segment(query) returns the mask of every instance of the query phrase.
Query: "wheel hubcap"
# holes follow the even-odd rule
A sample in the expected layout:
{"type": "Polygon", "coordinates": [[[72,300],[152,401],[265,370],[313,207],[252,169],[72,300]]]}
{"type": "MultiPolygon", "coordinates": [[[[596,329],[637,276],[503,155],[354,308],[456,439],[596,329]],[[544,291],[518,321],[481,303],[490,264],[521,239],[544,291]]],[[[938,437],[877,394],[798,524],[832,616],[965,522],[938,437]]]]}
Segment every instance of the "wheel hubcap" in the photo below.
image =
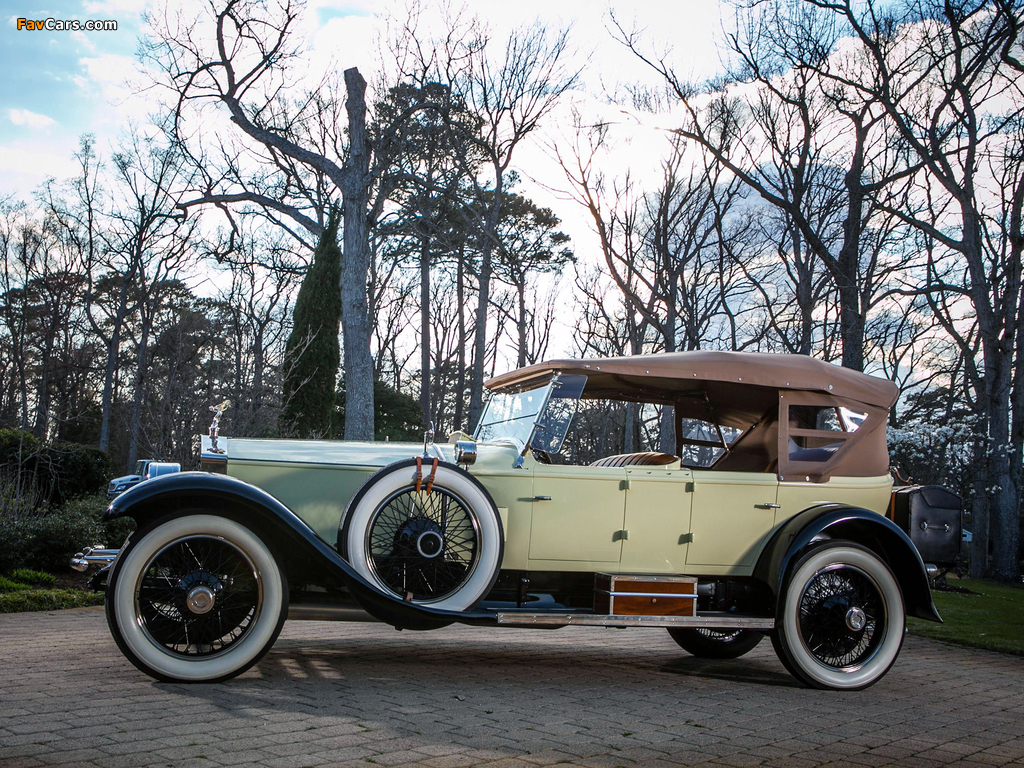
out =
{"type": "Polygon", "coordinates": [[[200,615],[208,613],[214,606],[216,598],[215,593],[210,588],[203,586],[199,586],[190,591],[187,598],[186,603],[190,611],[194,614],[200,615]]]}
{"type": "Polygon", "coordinates": [[[431,559],[437,556],[441,553],[443,546],[443,540],[440,534],[435,531],[428,531],[421,534],[417,540],[417,551],[425,558],[431,559]]]}
{"type": "Polygon", "coordinates": [[[867,617],[864,611],[858,607],[851,607],[847,612],[845,619],[847,627],[853,631],[859,631],[863,630],[867,622],[867,617]]]}

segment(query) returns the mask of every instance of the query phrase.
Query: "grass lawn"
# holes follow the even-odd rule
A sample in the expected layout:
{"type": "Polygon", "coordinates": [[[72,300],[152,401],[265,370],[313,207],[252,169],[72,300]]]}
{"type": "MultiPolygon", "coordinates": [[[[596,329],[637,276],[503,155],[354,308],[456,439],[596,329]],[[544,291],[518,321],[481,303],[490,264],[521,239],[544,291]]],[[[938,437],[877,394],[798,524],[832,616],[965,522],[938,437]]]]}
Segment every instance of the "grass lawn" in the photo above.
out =
{"type": "Polygon", "coordinates": [[[963,645],[1024,656],[1024,587],[1008,585],[986,580],[964,579],[960,580],[950,577],[950,586],[967,587],[972,593],[933,591],[934,601],[945,623],[939,624],[914,618],[908,618],[910,633],[963,645]]]}

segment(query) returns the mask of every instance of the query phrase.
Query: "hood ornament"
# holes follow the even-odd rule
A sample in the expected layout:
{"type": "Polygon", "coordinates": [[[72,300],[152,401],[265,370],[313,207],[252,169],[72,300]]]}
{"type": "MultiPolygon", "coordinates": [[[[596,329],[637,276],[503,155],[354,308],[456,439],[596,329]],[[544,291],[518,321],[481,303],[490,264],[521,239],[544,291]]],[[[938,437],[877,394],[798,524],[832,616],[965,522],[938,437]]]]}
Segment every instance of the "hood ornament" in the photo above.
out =
{"type": "Polygon", "coordinates": [[[211,452],[222,454],[226,451],[218,447],[218,439],[219,421],[224,412],[231,406],[231,400],[223,400],[220,404],[208,407],[214,415],[209,430],[209,436],[211,440],[211,452]]]}

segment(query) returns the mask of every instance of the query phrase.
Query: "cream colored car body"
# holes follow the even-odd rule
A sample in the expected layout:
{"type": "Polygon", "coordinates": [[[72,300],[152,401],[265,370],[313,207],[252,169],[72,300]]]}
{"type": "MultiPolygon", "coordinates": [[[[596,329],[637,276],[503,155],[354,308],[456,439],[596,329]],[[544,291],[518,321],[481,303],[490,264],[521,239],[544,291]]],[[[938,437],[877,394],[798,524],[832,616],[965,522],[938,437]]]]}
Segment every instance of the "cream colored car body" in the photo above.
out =
{"type": "MultiPolygon", "coordinates": [[[[828,482],[781,482],[774,473],[732,472],[681,468],[678,461],[666,466],[604,467],[541,464],[528,452],[521,467],[513,468],[518,452],[514,445],[499,442],[479,444],[478,460],[469,470],[491,493],[499,512],[506,537],[502,569],[557,571],[749,576],[770,534],[790,517],[820,502],[838,502],[885,514],[893,484],[890,477],[831,478],[828,482]]],[[[424,453],[422,444],[409,443],[270,440],[223,438],[227,447],[227,474],[265,490],[288,507],[333,547],[348,500],[371,474],[385,465],[424,453]]],[[[446,461],[454,461],[451,444],[431,445],[431,453],[446,461]]]]}

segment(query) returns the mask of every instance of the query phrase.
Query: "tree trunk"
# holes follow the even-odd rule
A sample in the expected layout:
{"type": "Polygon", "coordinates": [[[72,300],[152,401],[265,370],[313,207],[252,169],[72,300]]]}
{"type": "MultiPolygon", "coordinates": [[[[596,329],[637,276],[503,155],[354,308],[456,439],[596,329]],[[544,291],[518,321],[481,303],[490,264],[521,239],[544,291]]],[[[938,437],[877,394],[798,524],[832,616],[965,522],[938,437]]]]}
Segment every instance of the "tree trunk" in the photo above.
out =
{"type": "Polygon", "coordinates": [[[476,310],[476,325],[474,339],[474,352],[470,382],[469,426],[474,428],[482,413],[484,368],[485,364],[487,339],[487,318],[489,307],[489,293],[492,268],[492,254],[498,225],[500,218],[503,183],[501,171],[495,173],[495,185],[492,208],[486,221],[479,276],[478,304],[476,310]]]}
{"type": "Polygon", "coordinates": [[[119,354],[120,335],[127,309],[127,301],[129,285],[134,275],[134,268],[128,274],[123,276],[119,292],[118,307],[115,315],[108,347],[104,375],[104,381],[101,399],[101,424],[98,448],[102,451],[108,451],[113,393],[113,386],[119,354]]]}
{"type": "Polygon", "coordinates": [[[346,413],[344,434],[345,440],[374,440],[373,362],[371,352],[371,328],[368,314],[367,281],[370,257],[368,236],[369,158],[366,129],[365,81],[356,67],[344,71],[347,94],[346,108],[348,115],[350,144],[343,171],[344,224],[341,284],[343,345],[346,392],[346,413]]]}
{"type": "Polygon", "coordinates": [[[467,340],[467,332],[463,308],[465,303],[465,266],[464,261],[465,255],[464,246],[460,250],[457,263],[456,301],[456,308],[458,315],[458,334],[457,357],[456,386],[454,409],[454,426],[456,430],[470,431],[470,425],[464,424],[463,419],[465,388],[465,378],[466,364],[465,355],[467,340]]]}
{"type": "MultiPolygon", "coordinates": [[[[993,545],[992,558],[989,569],[994,577],[1002,581],[1015,582],[1019,580],[1020,507],[1016,479],[1011,471],[1010,430],[1010,400],[1012,375],[1009,356],[1000,349],[986,350],[986,389],[989,395],[988,420],[988,447],[985,473],[990,514],[989,531],[993,545]]],[[[1001,347],[997,340],[992,340],[983,347],[1001,347]]]]}
{"type": "Polygon", "coordinates": [[[422,229],[420,247],[420,317],[421,321],[420,344],[421,386],[420,401],[424,426],[429,425],[431,419],[431,400],[430,381],[431,359],[430,351],[431,347],[430,328],[430,237],[426,231],[427,223],[421,222],[422,229]]]}
{"type": "Polygon", "coordinates": [[[527,315],[525,294],[526,286],[526,276],[522,274],[522,279],[517,282],[517,293],[518,309],[517,328],[518,346],[517,367],[521,368],[526,366],[527,362],[527,315]]]}
{"type": "Polygon", "coordinates": [[[152,324],[143,316],[143,325],[140,338],[135,369],[133,400],[130,424],[130,436],[127,466],[130,470],[135,464],[138,458],[141,436],[141,414],[144,395],[144,386],[146,362],[148,354],[148,342],[152,324]]]}
{"type": "Polygon", "coordinates": [[[856,122],[856,136],[854,152],[844,179],[847,195],[847,216],[843,223],[843,242],[837,258],[839,271],[834,277],[839,291],[841,336],[843,344],[842,366],[858,371],[864,371],[864,338],[865,320],[860,303],[860,293],[858,287],[858,269],[861,243],[863,211],[865,196],[863,183],[864,163],[864,146],[867,139],[867,132],[862,118],[856,122]]]}

